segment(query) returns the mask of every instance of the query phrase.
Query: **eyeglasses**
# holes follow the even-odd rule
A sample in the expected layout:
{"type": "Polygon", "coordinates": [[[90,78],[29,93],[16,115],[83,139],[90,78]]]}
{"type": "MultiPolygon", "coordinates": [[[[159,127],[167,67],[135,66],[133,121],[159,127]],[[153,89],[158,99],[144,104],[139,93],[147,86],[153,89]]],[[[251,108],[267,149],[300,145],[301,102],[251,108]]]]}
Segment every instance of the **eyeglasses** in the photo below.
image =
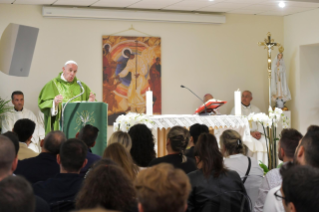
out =
{"type": "Polygon", "coordinates": [[[277,201],[281,201],[282,199],[286,200],[286,198],[282,196],[281,197],[281,193],[280,189],[278,190],[274,193],[274,197],[275,196],[277,201]]]}

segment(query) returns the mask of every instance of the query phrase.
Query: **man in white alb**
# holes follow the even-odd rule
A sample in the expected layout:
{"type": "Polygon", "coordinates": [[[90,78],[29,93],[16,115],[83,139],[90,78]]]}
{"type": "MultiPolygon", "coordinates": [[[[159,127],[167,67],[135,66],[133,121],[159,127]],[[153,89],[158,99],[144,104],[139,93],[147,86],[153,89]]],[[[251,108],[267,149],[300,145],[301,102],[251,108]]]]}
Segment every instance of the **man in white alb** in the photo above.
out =
{"type": "Polygon", "coordinates": [[[36,123],[36,127],[31,139],[32,143],[27,147],[38,153],[40,152],[40,149],[39,140],[37,119],[33,112],[25,108],[24,107],[24,96],[23,92],[19,91],[14,91],[11,96],[12,102],[13,106],[14,104],[14,109],[11,111],[5,113],[2,119],[2,134],[8,131],[12,131],[13,128],[16,121],[20,119],[27,118],[31,120],[36,123]]]}
{"type": "MultiPolygon", "coordinates": [[[[255,124],[254,122],[250,124],[250,130],[251,138],[254,144],[255,148],[252,155],[251,156],[257,159],[257,161],[261,160],[261,161],[267,165],[268,165],[267,158],[267,154],[265,137],[262,135],[263,131],[262,127],[256,123],[255,124]]],[[[251,103],[252,99],[253,101],[253,96],[251,91],[246,90],[242,92],[241,103],[241,113],[243,116],[247,116],[251,113],[260,113],[260,109],[251,103]]],[[[236,114],[235,113],[233,108],[231,112],[232,115],[236,114]]]]}

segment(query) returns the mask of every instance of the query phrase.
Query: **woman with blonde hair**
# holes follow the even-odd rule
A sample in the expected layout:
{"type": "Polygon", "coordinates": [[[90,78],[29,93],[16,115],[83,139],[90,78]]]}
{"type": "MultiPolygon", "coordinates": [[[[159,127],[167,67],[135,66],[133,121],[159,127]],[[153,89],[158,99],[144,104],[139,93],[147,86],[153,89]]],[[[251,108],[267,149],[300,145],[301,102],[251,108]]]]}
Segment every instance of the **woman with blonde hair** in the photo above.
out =
{"type": "Polygon", "coordinates": [[[138,168],[133,162],[133,161],[129,152],[127,152],[125,148],[119,143],[112,143],[106,148],[103,154],[103,158],[109,158],[121,167],[122,167],[124,171],[127,175],[132,181],[136,179],[135,178],[137,174],[139,169],[138,168]]]}
{"type": "Polygon", "coordinates": [[[172,164],[175,168],[179,168],[181,169],[186,173],[192,172],[193,171],[197,169],[196,165],[195,160],[185,155],[185,150],[188,144],[190,136],[188,130],[180,126],[175,126],[168,132],[167,139],[166,148],[168,152],[168,155],[152,160],[149,166],[153,166],[160,163],[167,163],[172,164]]]}
{"type": "Polygon", "coordinates": [[[132,141],[130,135],[128,133],[120,131],[118,131],[113,133],[108,141],[108,146],[114,143],[120,143],[129,153],[132,147],[132,141]]]}
{"type": "Polygon", "coordinates": [[[220,137],[220,144],[221,152],[225,158],[224,159],[224,163],[227,168],[235,171],[239,174],[246,189],[247,193],[251,200],[253,207],[258,196],[258,191],[263,179],[263,171],[258,164],[257,160],[253,158],[245,156],[247,147],[243,144],[242,139],[240,135],[237,131],[233,130],[225,130],[220,137]]]}

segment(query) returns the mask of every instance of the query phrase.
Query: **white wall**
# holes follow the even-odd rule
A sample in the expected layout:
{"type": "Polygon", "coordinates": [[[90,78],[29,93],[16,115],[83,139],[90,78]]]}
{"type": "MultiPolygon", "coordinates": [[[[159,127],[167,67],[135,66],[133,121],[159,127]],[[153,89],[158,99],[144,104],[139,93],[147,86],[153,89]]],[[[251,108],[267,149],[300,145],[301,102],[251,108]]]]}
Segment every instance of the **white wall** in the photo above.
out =
{"type": "MultiPolygon", "coordinates": [[[[267,57],[266,50],[257,46],[257,42],[263,41],[266,36],[267,32],[271,32],[276,42],[283,43],[283,18],[271,16],[238,15],[226,14],[226,24],[216,25],[175,24],[159,23],[125,22],[93,20],[55,19],[42,18],[41,7],[35,6],[0,4],[0,32],[2,32],[9,23],[16,23],[40,28],[39,34],[29,77],[25,78],[10,77],[0,72],[0,96],[9,98],[12,90],[22,90],[25,94],[25,105],[36,113],[37,109],[37,100],[38,94],[45,83],[57,76],[66,60],[73,59],[79,63],[78,77],[86,83],[97,95],[97,99],[102,100],[102,61],[101,50],[102,36],[128,29],[132,23],[136,29],[154,36],[162,37],[162,110],[164,114],[185,114],[193,113],[200,103],[193,95],[186,90],[180,88],[181,83],[195,91],[198,95],[202,96],[206,93],[210,92],[216,97],[229,102],[219,110],[223,113],[229,113],[233,105],[233,93],[237,88],[251,90],[254,95],[253,103],[266,113],[268,106],[268,100],[267,57]]],[[[143,35],[132,31],[120,35],[143,35]]]]}
{"type": "Polygon", "coordinates": [[[318,68],[319,70],[317,47],[315,46],[312,47],[307,45],[319,44],[319,9],[314,10],[284,17],[284,42],[285,52],[284,52],[287,69],[290,73],[288,78],[292,96],[292,100],[288,104],[288,105],[292,112],[292,127],[301,130],[302,133],[305,133],[308,126],[312,124],[319,124],[318,115],[319,108],[318,99],[318,68]]]}

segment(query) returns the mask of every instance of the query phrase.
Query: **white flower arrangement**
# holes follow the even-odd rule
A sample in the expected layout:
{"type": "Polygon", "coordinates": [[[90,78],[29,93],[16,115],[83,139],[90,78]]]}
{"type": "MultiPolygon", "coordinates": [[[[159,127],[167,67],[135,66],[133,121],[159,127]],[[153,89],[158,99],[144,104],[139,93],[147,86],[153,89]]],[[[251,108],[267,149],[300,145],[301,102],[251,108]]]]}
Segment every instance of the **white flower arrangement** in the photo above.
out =
{"type": "Polygon", "coordinates": [[[267,151],[268,155],[268,167],[270,170],[273,166],[276,167],[277,165],[276,153],[277,147],[277,141],[280,138],[276,138],[276,130],[279,122],[281,119],[282,126],[283,128],[287,128],[289,126],[289,122],[288,117],[285,116],[280,108],[276,108],[273,111],[271,107],[269,107],[269,116],[264,113],[252,113],[247,116],[247,118],[249,122],[253,121],[261,124],[265,135],[267,151]],[[276,163],[272,164],[274,160],[275,162],[276,163]]]}
{"type": "Polygon", "coordinates": [[[113,132],[118,131],[128,132],[129,129],[136,124],[145,124],[148,128],[152,129],[154,124],[154,121],[151,120],[149,115],[135,113],[131,113],[131,112],[125,115],[121,115],[117,118],[115,123],[113,125],[113,132]]]}

